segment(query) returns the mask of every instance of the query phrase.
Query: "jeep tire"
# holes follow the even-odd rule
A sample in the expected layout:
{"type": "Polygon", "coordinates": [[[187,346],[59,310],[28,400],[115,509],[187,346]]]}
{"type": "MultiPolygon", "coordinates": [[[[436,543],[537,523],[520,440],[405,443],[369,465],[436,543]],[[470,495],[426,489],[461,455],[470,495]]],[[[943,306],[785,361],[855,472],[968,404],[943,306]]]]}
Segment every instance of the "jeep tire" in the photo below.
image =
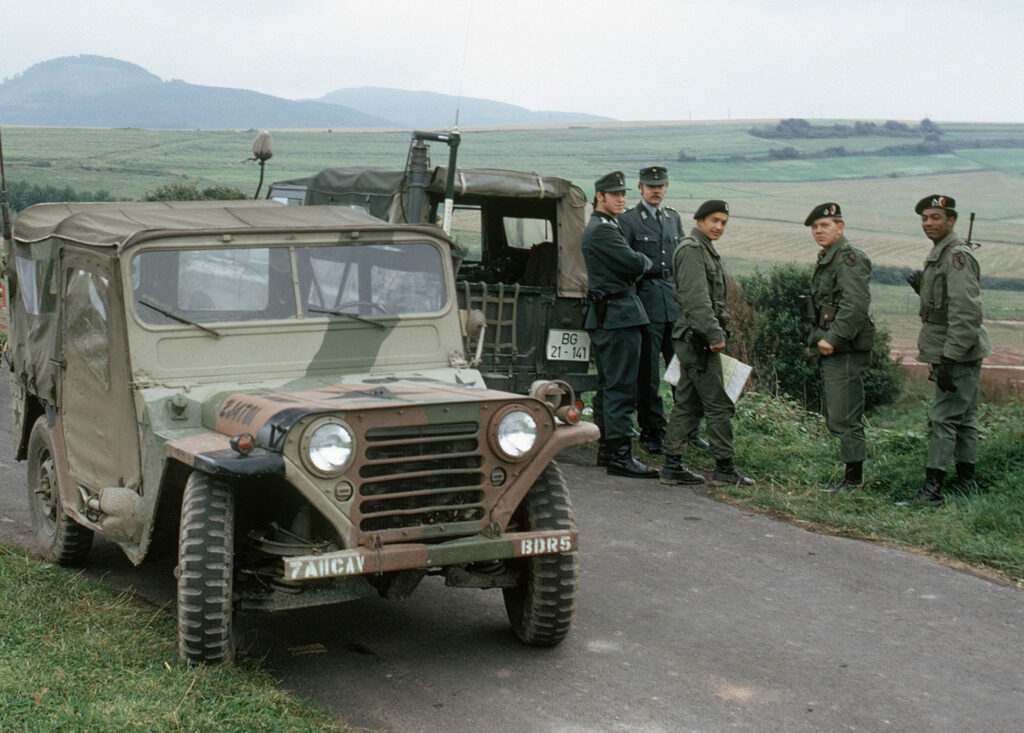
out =
{"type": "Polygon", "coordinates": [[[187,480],[183,495],[179,535],[177,575],[177,616],[179,657],[190,664],[230,664],[233,660],[233,612],[234,494],[229,483],[198,471],[193,471],[187,480]]]}
{"type": "Polygon", "coordinates": [[[93,539],[93,531],[77,523],[65,513],[56,470],[52,440],[45,416],[41,416],[34,422],[28,443],[27,484],[30,514],[37,547],[45,559],[63,565],[73,565],[82,563],[90,551],[93,539]]]}
{"type": "MultiPolygon", "coordinates": [[[[523,558],[506,562],[518,579],[516,586],[503,590],[506,609],[514,634],[526,644],[537,646],[556,646],[568,635],[576,609],[578,574],[578,550],[523,558]]],[[[513,516],[511,524],[517,531],[554,530],[575,530],[574,514],[565,479],[557,464],[552,462],[539,477],[513,516]]]]}

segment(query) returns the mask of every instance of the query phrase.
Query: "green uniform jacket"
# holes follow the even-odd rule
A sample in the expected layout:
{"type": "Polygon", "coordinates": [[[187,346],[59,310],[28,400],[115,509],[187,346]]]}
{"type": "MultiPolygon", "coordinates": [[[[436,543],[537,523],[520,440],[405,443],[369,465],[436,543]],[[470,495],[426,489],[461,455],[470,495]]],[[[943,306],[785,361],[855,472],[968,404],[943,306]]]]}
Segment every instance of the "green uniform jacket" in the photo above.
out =
{"type": "Polygon", "coordinates": [[[983,359],[991,353],[989,337],[982,324],[982,307],[980,289],[980,269],[970,246],[961,240],[954,231],[934,245],[925,261],[920,286],[920,316],[923,324],[918,339],[919,361],[934,364],[939,363],[943,357],[958,362],[973,362],[983,359]]]}
{"type": "Polygon", "coordinates": [[[704,337],[709,345],[724,342],[729,319],[726,310],[726,294],[725,271],[714,245],[700,230],[695,230],[678,244],[674,257],[675,296],[680,312],[672,333],[673,339],[682,339],[687,329],[692,329],[704,337]]]}
{"type": "Polygon", "coordinates": [[[865,254],[842,235],[830,247],[820,250],[812,279],[811,293],[817,320],[808,337],[807,346],[814,348],[821,338],[832,345],[837,353],[854,350],[850,342],[867,325],[870,300],[869,284],[871,273],[871,261],[865,254]],[[835,308],[834,317],[826,319],[822,317],[822,306],[831,306],[835,308]]]}
{"type": "Polygon", "coordinates": [[[678,242],[684,235],[680,214],[672,208],[661,207],[662,221],[661,226],[642,202],[618,216],[616,220],[630,247],[651,259],[653,263],[653,270],[643,276],[637,285],[637,292],[652,323],[674,323],[678,315],[672,275],[673,256],[678,242]]]}
{"type": "MultiPolygon", "coordinates": [[[[651,260],[629,247],[614,217],[595,210],[582,237],[582,248],[587,269],[589,289],[603,291],[616,297],[609,301],[601,328],[608,329],[647,325],[649,320],[634,287],[637,280],[652,268],[651,260]]],[[[591,306],[583,328],[590,329],[598,328],[596,308],[591,306]]]]}

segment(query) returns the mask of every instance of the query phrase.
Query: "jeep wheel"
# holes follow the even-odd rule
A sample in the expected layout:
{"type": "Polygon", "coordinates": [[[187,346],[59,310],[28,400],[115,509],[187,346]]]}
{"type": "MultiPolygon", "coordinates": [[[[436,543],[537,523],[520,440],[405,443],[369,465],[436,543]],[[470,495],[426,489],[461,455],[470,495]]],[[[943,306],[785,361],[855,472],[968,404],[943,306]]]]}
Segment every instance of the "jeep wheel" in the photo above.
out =
{"type": "Polygon", "coordinates": [[[93,531],[80,525],[64,512],[55,465],[51,436],[44,416],[36,420],[31,431],[28,448],[28,468],[27,485],[31,519],[38,549],[47,560],[63,565],[73,565],[83,562],[90,550],[93,539],[93,531]]]}
{"type": "Polygon", "coordinates": [[[189,476],[183,493],[179,542],[179,556],[177,569],[177,606],[179,655],[182,661],[192,664],[230,664],[233,659],[232,615],[233,609],[234,494],[229,484],[195,470],[189,476]]]}
{"type": "MultiPolygon", "coordinates": [[[[576,606],[578,571],[578,551],[573,551],[518,559],[509,563],[509,568],[519,577],[515,587],[503,589],[506,610],[514,633],[524,643],[537,646],[556,646],[566,637],[572,622],[576,606]]],[[[538,479],[513,517],[512,524],[518,531],[575,529],[574,515],[565,479],[556,463],[552,462],[538,479]]]]}

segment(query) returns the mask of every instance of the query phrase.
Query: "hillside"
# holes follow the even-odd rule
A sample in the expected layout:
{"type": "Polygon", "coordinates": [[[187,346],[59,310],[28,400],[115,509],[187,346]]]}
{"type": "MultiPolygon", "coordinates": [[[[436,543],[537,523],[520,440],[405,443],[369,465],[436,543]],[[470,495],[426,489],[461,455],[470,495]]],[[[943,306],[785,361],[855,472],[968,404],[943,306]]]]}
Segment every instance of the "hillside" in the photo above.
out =
{"type": "Polygon", "coordinates": [[[477,98],[460,98],[456,96],[429,92],[376,87],[342,88],[323,96],[316,101],[343,105],[370,115],[387,118],[407,127],[447,127],[455,124],[457,110],[459,127],[606,121],[610,119],[588,114],[553,111],[535,111],[502,102],[477,98]]]}
{"type": "Polygon", "coordinates": [[[84,55],[55,59],[37,64],[0,85],[0,119],[6,124],[70,127],[97,127],[170,129],[334,128],[392,126],[394,122],[338,105],[312,101],[295,101],[247,90],[194,85],[180,80],[165,81],[134,64],[99,56],[84,55]]]}

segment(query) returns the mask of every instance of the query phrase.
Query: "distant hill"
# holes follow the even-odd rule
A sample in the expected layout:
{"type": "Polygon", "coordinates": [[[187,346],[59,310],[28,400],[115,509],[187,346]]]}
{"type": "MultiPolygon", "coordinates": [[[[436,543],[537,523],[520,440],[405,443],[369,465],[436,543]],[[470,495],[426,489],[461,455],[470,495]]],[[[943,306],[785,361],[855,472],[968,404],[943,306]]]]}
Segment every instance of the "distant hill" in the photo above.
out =
{"type": "Polygon", "coordinates": [[[279,129],[376,127],[448,127],[454,123],[456,107],[460,107],[459,126],[477,126],[600,121],[610,119],[586,114],[532,110],[491,100],[463,98],[435,93],[372,87],[340,89],[317,100],[295,101],[242,89],[193,85],[181,80],[164,81],[136,64],[96,55],[78,55],[40,62],[0,84],[0,123],[45,126],[177,129],[279,129]]]}
{"type": "Polygon", "coordinates": [[[395,126],[394,122],[342,106],[313,101],[294,101],[246,90],[194,85],[180,80],[164,81],[135,64],[91,54],[55,59],[37,64],[0,84],[0,119],[3,123],[48,126],[125,127],[168,129],[331,128],[395,126]]]}
{"type": "Polygon", "coordinates": [[[578,113],[551,111],[536,111],[497,101],[475,98],[463,98],[439,93],[376,87],[340,88],[321,97],[316,101],[342,105],[367,114],[393,120],[403,127],[445,127],[454,125],[457,110],[459,127],[472,126],[608,121],[612,118],[578,113]]]}

